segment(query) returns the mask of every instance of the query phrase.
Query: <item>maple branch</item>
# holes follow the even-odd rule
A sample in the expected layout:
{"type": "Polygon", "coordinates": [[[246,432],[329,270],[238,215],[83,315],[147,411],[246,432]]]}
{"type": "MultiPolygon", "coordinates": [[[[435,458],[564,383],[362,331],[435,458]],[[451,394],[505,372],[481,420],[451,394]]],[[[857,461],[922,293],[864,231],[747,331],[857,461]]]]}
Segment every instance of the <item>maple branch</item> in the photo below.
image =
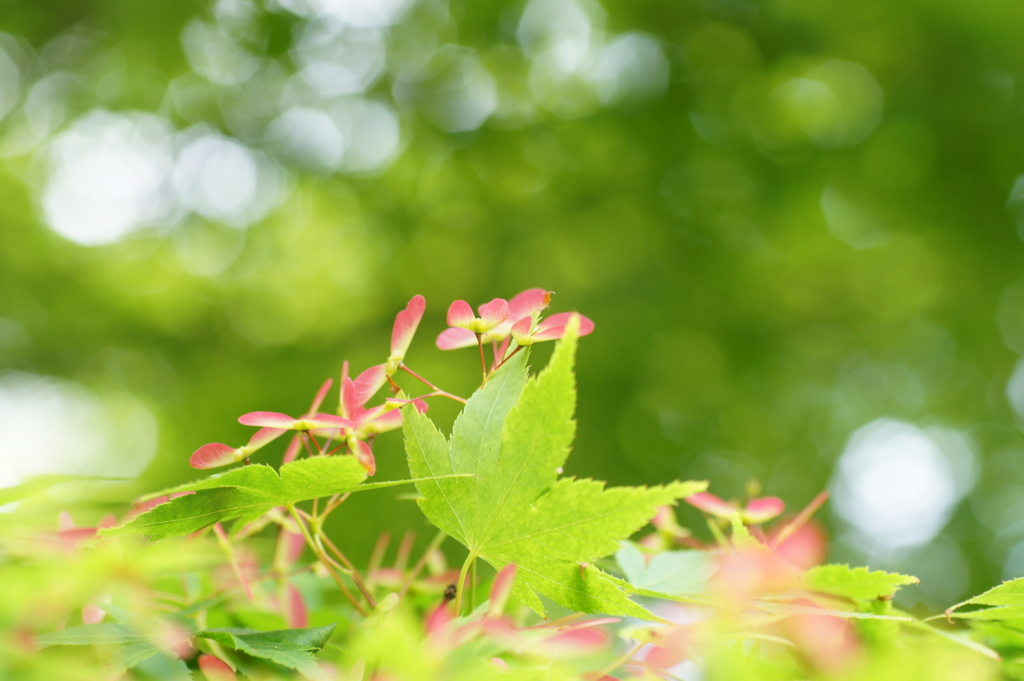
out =
{"type": "Polygon", "coordinates": [[[287,508],[298,526],[307,544],[327,570],[342,592],[357,611],[365,617],[368,613],[346,586],[341,578],[332,566],[333,561],[323,551],[311,535],[308,528],[296,509],[294,505],[289,505],[287,508]]]}
{"type": "Polygon", "coordinates": [[[334,495],[332,496],[323,512],[319,517],[321,521],[322,521],[335,510],[351,496],[351,492],[347,492],[340,495],[334,495]]]}
{"type": "Polygon", "coordinates": [[[336,546],[329,538],[322,534],[318,533],[317,540],[326,543],[327,547],[331,550],[349,571],[349,575],[353,580],[364,597],[372,608],[376,607],[376,602],[366,585],[359,572],[351,562],[336,546]]]}

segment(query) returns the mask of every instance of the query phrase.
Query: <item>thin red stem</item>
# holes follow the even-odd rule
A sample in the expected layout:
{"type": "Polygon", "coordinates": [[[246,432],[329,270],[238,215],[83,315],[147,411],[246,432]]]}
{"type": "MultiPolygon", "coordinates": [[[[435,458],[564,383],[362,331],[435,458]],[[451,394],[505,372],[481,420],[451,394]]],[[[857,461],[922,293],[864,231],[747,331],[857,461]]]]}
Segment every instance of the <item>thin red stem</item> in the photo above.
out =
{"type": "Polygon", "coordinates": [[[371,607],[376,607],[376,602],[366,586],[359,572],[344,554],[331,542],[329,538],[322,534],[318,534],[317,539],[322,540],[326,545],[344,565],[350,572],[350,576],[353,580],[371,607]]]}
{"type": "Polygon", "coordinates": [[[792,520],[783,527],[775,537],[772,543],[773,548],[778,546],[804,525],[825,502],[829,496],[829,492],[825,490],[820,493],[792,520]]]}
{"type": "Polygon", "coordinates": [[[319,443],[313,435],[311,431],[307,431],[307,435],[312,442],[316,448],[318,453],[321,455],[324,453],[322,448],[319,443]]]}
{"type": "Polygon", "coordinates": [[[331,513],[343,503],[344,503],[351,494],[350,492],[344,494],[337,498],[331,500],[320,517],[322,519],[326,518],[331,513]]]}
{"type": "Polygon", "coordinates": [[[314,456],[312,449],[309,444],[308,437],[304,437],[308,434],[305,432],[300,432],[300,438],[307,453],[310,457],[314,456]]]}
{"type": "Polygon", "coordinates": [[[436,397],[446,397],[466,405],[467,400],[458,396],[442,391],[436,391],[434,392],[425,394],[403,401],[406,403],[411,403],[417,400],[421,400],[436,397]]]}
{"type": "Polygon", "coordinates": [[[420,381],[436,392],[432,395],[428,395],[423,397],[438,396],[446,397],[465,404],[466,403],[466,399],[453,394],[440,388],[425,378],[421,376],[403,364],[401,367],[404,370],[416,379],[420,381]]]}
{"type": "Polygon", "coordinates": [[[315,540],[305,522],[303,522],[303,517],[309,519],[308,514],[293,506],[288,507],[307,544],[327,570],[341,591],[357,611],[364,616],[368,615],[367,611],[348,589],[333,565],[334,561],[324,552],[321,544],[315,540]]]}
{"type": "Polygon", "coordinates": [[[514,350],[505,357],[490,373],[491,377],[498,370],[515,355],[522,350],[524,346],[517,346],[514,350]]]}

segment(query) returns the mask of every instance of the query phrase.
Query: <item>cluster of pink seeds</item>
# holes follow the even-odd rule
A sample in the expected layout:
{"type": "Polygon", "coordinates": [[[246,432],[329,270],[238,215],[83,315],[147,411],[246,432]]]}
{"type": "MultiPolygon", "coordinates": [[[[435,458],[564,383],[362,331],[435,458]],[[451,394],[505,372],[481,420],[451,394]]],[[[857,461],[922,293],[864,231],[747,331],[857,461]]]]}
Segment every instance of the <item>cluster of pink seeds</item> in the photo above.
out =
{"type": "MultiPolygon", "coordinates": [[[[324,382],[307,411],[297,418],[283,413],[258,411],[241,415],[239,423],[260,428],[245,445],[238,447],[217,443],[204,444],[191,455],[190,465],[198,469],[221,467],[242,461],[289,431],[295,433],[283,457],[283,464],[295,460],[304,449],[310,455],[352,454],[371,476],[377,470],[371,444],[378,434],[400,428],[402,421],[400,406],[411,403],[422,412],[427,409],[424,398],[444,397],[465,403],[465,399],[441,389],[405,365],[405,356],[425,311],[425,297],[416,294],[396,317],[392,333],[390,353],[385,363],[371,367],[350,379],[348,361],[342,365],[339,405],[335,414],[320,412],[321,406],[333,384],[332,378],[324,382]],[[400,389],[394,378],[400,369],[426,385],[431,392],[413,399],[397,399],[400,389]],[[386,383],[394,395],[378,405],[368,408],[368,403],[386,383]]],[[[477,346],[480,352],[483,383],[516,352],[535,343],[561,338],[573,316],[579,318],[579,336],[593,332],[594,322],[576,313],[558,313],[542,319],[541,314],[549,305],[553,292],[534,287],[508,300],[497,298],[478,307],[476,314],[466,301],[457,300],[448,308],[447,321],[450,326],[437,337],[438,349],[447,350],[477,346]],[[489,345],[493,359],[489,367],[485,357],[485,349],[489,345]]]]}

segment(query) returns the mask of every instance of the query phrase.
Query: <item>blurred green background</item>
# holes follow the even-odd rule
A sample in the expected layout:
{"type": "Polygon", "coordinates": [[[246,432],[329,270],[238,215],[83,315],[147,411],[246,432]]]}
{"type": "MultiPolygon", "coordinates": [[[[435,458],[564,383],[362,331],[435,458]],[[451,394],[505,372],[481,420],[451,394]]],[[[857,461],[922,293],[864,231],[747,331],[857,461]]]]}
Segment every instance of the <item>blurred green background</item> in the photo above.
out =
{"type": "MultiPolygon", "coordinates": [[[[1019,429],[1024,407],[1024,136],[1024,5],[1011,2],[909,2],[532,0],[510,3],[411,0],[5,1],[0,27],[0,487],[39,471],[142,475],[135,493],[194,477],[187,456],[206,441],[242,444],[251,431],[234,420],[249,410],[304,411],[320,383],[349,359],[358,369],[385,360],[393,315],[417,292],[429,305],[408,364],[455,392],[469,393],[478,369],[472,352],[443,354],[431,345],[451,299],[481,302],[538,285],[557,292],[551,311],[580,310],[598,325],[579,354],[579,437],[567,472],[631,485],[705,476],[722,497],[740,498],[752,480],[796,510],[827,486],[835,499],[820,516],[832,530],[831,556],[922,576],[904,604],[946,605],[1024,571],[1024,443],[1019,429]]],[[[340,513],[336,530],[357,554],[369,550],[380,525],[431,534],[412,506],[375,492],[340,513]]],[[[381,477],[405,475],[399,435],[377,443],[381,477]]],[[[434,416],[449,423],[455,410],[437,403],[434,416]]]]}

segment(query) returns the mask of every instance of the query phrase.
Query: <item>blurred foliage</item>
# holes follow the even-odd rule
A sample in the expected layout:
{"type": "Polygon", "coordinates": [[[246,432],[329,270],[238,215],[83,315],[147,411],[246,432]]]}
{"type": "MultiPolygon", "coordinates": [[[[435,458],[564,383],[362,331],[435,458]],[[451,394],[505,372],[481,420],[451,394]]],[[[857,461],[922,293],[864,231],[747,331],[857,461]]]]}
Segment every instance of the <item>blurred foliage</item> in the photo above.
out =
{"type": "MultiPolygon", "coordinates": [[[[408,362],[426,375],[455,358],[462,369],[451,390],[473,386],[474,358],[443,356],[428,346],[452,298],[482,301],[537,285],[555,290],[558,310],[580,309],[598,324],[580,355],[579,435],[570,472],[627,484],[707,477],[718,494],[739,497],[749,481],[800,506],[827,485],[852,433],[883,418],[955,439],[973,465],[939,512],[940,535],[917,546],[874,543],[838,516],[834,557],[920,574],[928,604],[949,603],[1024,570],[1020,417],[1024,409],[1024,373],[1013,371],[1024,346],[1024,141],[1019,34],[1024,8],[1011,2],[867,2],[841,6],[807,0],[652,2],[540,0],[504,4],[430,0],[222,0],[218,2],[7,1],[0,19],[0,413],[4,434],[29,428],[19,408],[39,397],[47,418],[32,417],[31,439],[4,436],[0,478],[13,483],[69,428],[68,409],[83,426],[106,419],[157,432],[90,448],[109,467],[93,471],[71,454],[43,471],[106,475],[146,471],[135,493],[189,478],[188,455],[206,441],[243,442],[236,416],[256,409],[297,412],[347,357],[358,369],[384,360],[391,317],[414,292],[426,295],[429,310],[408,362]]],[[[385,518],[397,530],[423,521],[390,511],[390,495],[359,500],[343,521],[350,544],[368,551],[378,529],[359,522],[362,515],[385,518]]],[[[381,443],[377,458],[383,479],[404,475],[398,438],[381,443]]],[[[898,470],[892,493],[916,485],[914,471],[898,470]]]]}

